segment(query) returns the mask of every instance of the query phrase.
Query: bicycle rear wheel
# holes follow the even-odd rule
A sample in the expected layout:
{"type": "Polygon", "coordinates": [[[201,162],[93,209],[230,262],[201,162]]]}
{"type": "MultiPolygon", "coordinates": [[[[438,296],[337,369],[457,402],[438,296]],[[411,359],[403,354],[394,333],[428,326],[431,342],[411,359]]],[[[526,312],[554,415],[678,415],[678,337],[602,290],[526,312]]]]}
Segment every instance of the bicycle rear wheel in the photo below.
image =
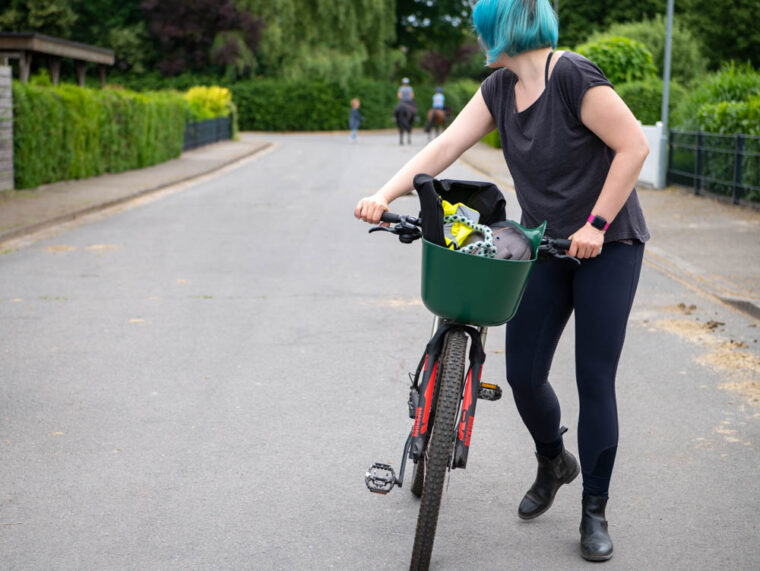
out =
{"type": "Polygon", "coordinates": [[[440,362],[440,385],[438,389],[437,404],[429,441],[424,456],[425,460],[423,478],[422,495],[410,569],[414,571],[428,570],[432,552],[444,483],[453,450],[455,427],[464,374],[467,339],[466,332],[453,328],[446,336],[440,362]]]}

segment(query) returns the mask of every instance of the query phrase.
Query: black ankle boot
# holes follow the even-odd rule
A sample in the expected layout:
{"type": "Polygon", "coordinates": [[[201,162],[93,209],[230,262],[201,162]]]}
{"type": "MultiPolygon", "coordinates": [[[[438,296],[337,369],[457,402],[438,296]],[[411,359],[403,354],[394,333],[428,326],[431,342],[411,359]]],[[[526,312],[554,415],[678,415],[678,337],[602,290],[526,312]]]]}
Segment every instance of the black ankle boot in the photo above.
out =
{"type": "Polygon", "coordinates": [[[584,559],[591,561],[607,561],[613,556],[613,544],[608,533],[608,525],[605,515],[607,499],[602,496],[584,495],[582,502],[582,518],[580,526],[581,542],[581,554],[584,559]]]}
{"type": "Polygon", "coordinates": [[[580,472],[579,464],[572,454],[564,449],[556,458],[552,459],[536,454],[538,465],[537,475],[535,481],[522,500],[518,509],[518,516],[523,519],[532,519],[547,511],[552,504],[557,491],[561,486],[574,480],[580,472]]]}

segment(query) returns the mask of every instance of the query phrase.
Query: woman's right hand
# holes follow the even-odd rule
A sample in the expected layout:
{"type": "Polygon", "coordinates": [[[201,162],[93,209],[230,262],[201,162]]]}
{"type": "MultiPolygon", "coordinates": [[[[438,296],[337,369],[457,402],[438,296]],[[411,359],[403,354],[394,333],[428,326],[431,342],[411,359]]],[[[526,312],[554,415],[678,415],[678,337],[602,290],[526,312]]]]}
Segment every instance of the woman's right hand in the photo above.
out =
{"type": "Polygon", "coordinates": [[[355,217],[369,223],[376,224],[380,223],[380,219],[383,213],[389,210],[388,202],[379,192],[364,198],[359,201],[355,209],[355,217]]]}

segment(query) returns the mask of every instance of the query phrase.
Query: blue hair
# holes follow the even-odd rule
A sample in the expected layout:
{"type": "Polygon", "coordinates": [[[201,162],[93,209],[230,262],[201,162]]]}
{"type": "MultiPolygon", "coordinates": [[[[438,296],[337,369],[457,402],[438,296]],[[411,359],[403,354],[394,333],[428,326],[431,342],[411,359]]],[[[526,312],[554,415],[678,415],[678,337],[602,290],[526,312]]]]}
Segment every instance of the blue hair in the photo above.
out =
{"type": "Polygon", "coordinates": [[[479,0],[473,11],[473,22],[478,34],[485,45],[487,63],[491,63],[498,58],[501,53],[506,53],[511,57],[523,52],[543,47],[556,47],[558,36],[558,24],[556,15],[548,0],[479,0]]]}

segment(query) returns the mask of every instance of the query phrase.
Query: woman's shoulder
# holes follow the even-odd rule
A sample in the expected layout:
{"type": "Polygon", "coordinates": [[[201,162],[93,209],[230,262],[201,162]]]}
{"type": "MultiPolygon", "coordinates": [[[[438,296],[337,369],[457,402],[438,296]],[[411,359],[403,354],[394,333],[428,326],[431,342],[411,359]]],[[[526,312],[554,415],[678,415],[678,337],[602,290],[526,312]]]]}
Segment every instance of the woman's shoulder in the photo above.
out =
{"type": "Polygon", "coordinates": [[[509,87],[513,84],[516,77],[513,72],[506,68],[499,68],[488,76],[481,84],[481,91],[487,102],[495,98],[500,98],[509,92],[509,87]]]}
{"type": "Polygon", "coordinates": [[[609,83],[602,70],[594,63],[583,55],[568,50],[563,52],[556,64],[554,70],[558,77],[566,81],[574,82],[579,80],[582,82],[590,80],[595,81],[601,81],[609,83]]]}

